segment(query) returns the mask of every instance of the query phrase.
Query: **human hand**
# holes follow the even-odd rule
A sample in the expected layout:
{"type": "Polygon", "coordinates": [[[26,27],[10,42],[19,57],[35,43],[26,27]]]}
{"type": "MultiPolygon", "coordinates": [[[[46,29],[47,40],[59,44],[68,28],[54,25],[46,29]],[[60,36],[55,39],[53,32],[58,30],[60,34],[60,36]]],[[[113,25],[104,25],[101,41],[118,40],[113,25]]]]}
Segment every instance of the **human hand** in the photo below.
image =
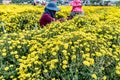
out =
{"type": "Polygon", "coordinates": [[[71,20],[73,18],[69,16],[68,15],[67,20],[71,20]]]}
{"type": "Polygon", "coordinates": [[[63,18],[59,18],[58,21],[63,22],[66,20],[63,18]]]}
{"type": "Polygon", "coordinates": [[[55,18],[53,18],[53,21],[55,21],[55,18]]]}

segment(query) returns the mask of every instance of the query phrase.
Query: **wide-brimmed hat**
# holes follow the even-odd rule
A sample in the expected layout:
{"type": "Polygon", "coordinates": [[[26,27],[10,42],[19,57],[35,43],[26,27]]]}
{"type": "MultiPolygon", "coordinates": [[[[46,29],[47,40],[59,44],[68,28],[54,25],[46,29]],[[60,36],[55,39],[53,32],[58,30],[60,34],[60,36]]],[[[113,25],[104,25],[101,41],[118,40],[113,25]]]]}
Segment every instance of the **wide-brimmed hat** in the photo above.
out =
{"type": "Polygon", "coordinates": [[[48,10],[59,11],[60,10],[54,2],[49,2],[46,6],[45,8],[50,9],[48,10]]]}
{"type": "Polygon", "coordinates": [[[81,5],[81,1],[79,0],[74,0],[70,2],[70,5],[75,6],[80,6],[81,5]]]}

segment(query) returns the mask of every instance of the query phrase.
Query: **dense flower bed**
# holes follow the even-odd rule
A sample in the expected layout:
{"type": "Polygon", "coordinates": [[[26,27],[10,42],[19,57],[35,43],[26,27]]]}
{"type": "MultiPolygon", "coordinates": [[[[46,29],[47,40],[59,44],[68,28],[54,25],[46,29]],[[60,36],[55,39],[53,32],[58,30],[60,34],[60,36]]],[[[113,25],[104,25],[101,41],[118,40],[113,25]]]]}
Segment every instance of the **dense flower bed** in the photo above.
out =
{"type": "MultiPolygon", "coordinates": [[[[40,28],[37,22],[42,13],[44,8],[40,6],[36,6],[24,5],[24,7],[20,5],[9,5],[7,6],[1,5],[0,8],[1,9],[0,14],[0,21],[5,24],[5,31],[2,30],[2,25],[0,26],[1,30],[0,37],[0,80],[56,80],[95,80],[93,79],[100,80],[120,80],[120,14],[120,9],[116,7],[99,7],[89,6],[83,7],[85,14],[84,16],[76,16],[74,19],[67,21],[61,23],[57,21],[47,25],[45,28],[40,28]]],[[[62,17],[65,18],[70,15],[71,6],[60,6],[61,11],[57,13],[56,17],[58,18],[62,17]]]]}

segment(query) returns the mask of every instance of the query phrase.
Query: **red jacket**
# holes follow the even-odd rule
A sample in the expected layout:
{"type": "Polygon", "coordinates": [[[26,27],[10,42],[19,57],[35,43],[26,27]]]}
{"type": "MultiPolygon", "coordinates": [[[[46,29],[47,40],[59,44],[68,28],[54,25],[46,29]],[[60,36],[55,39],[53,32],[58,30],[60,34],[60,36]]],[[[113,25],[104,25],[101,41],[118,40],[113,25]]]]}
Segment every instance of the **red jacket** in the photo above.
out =
{"type": "Polygon", "coordinates": [[[52,22],[53,20],[54,22],[53,18],[48,14],[46,13],[42,15],[39,21],[41,27],[42,26],[46,26],[47,24],[52,22]]]}

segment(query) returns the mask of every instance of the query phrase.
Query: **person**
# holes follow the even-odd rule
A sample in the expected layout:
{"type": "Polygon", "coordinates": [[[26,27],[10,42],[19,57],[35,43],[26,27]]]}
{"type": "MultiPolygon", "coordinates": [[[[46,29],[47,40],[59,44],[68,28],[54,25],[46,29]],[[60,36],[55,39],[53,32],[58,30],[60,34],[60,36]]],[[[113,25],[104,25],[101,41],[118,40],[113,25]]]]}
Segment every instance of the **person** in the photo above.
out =
{"type": "Polygon", "coordinates": [[[79,14],[84,15],[84,12],[82,8],[82,2],[79,0],[74,0],[70,2],[70,4],[72,7],[72,8],[69,18],[73,19],[72,18],[76,15],[79,14]]]}
{"type": "Polygon", "coordinates": [[[44,12],[41,17],[39,21],[41,27],[42,26],[43,27],[52,22],[55,21],[55,16],[56,12],[60,10],[60,8],[58,8],[56,4],[54,3],[56,2],[49,2],[45,7],[44,12]]]}
{"type": "Polygon", "coordinates": [[[39,0],[32,0],[32,4],[35,6],[39,4],[39,0]]]}
{"type": "Polygon", "coordinates": [[[46,4],[43,0],[41,4],[43,6],[45,6],[46,4]]]}

